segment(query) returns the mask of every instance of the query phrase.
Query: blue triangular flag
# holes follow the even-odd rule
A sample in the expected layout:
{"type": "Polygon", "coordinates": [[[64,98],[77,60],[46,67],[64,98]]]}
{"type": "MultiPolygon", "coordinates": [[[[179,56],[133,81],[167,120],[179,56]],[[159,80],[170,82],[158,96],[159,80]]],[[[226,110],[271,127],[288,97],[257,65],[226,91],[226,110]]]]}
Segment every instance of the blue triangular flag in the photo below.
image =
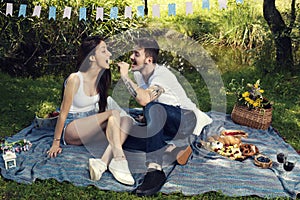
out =
{"type": "Polygon", "coordinates": [[[205,9],[207,8],[209,11],[210,5],[209,0],[202,0],[202,8],[205,9]]]}
{"type": "Polygon", "coordinates": [[[144,17],[144,6],[142,5],[140,6],[138,6],[137,9],[137,17],[144,17]]]}
{"type": "Polygon", "coordinates": [[[174,3],[170,3],[172,4],[168,4],[168,16],[172,16],[171,15],[175,16],[176,14],[176,4],[174,3]]]}
{"type": "Polygon", "coordinates": [[[18,18],[19,17],[21,16],[26,17],[26,11],[27,5],[25,4],[21,4],[19,10],[18,18]]]}
{"type": "Polygon", "coordinates": [[[51,20],[49,19],[54,19],[55,21],[56,17],[56,7],[52,6],[50,6],[49,9],[49,15],[48,19],[51,20]]]}
{"type": "Polygon", "coordinates": [[[110,11],[110,19],[117,19],[118,15],[118,7],[112,7],[110,11]]]}
{"type": "Polygon", "coordinates": [[[86,10],[88,10],[84,7],[80,7],[79,14],[79,21],[83,19],[84,20],[86,20],[86,10]]]}

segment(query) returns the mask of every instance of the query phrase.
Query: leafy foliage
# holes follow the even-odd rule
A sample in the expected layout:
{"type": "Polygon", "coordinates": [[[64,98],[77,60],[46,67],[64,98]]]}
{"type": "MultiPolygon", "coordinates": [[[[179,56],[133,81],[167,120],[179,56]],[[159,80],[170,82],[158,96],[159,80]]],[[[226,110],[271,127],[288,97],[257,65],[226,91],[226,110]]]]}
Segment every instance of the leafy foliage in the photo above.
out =
{"type": "MultiPolygon", "coordinates": [[[[96,19],[95,6],[101,6],[105,8],[104,13],[110,13],[109,8],[113,6],[118,6],[121,12],[127,4],[126,1],[109,1],[101,2],[93,0],[81,2],[75,1],[69,1],[67,5],[65,1],[51,1],[51,3],[47,1],[38,1],[28,0],[28,10],[33,10],[33,6],[39,2],[42,7],[42,9],[46,11],[50,6],[55,5],[58,13],[56,19],[48,19],[47,12],[43,12],[40,18],[30,16],[22,17],[17,17],[17,12],[12,16],[6,16],[4,12],[0,12],[0,39],[2,43],[0,54],[0,66],[2,71],[14,76],[39,77],[43,75],[58,74],[66,76],[68,74],[76,70],[76,56],[78,47],[81,42],[86,36],[98,34],[108,37],[128,29],[132,29],[144,26],[146,21],[141,18],[133,17],[133,19],[124,19],[124,13],[120,13],[117,20],[111,20],[107,14],[105,14],[103,21],[96,19]],[[63,18],[59,14],[65,6],[72,6],[74,11],[71,19],[63,18]],[[77,11],[82,6],[87,7],[87,16],[90,16],[86,21],[82,19],[79,22],[79,17],[77,11]]],[[[2,3],[0,5],[1,10],[5,10],[6,4],[2,3]]],[[[14,6],[19,6],[19,3],[14,3],[14,6]]]]}

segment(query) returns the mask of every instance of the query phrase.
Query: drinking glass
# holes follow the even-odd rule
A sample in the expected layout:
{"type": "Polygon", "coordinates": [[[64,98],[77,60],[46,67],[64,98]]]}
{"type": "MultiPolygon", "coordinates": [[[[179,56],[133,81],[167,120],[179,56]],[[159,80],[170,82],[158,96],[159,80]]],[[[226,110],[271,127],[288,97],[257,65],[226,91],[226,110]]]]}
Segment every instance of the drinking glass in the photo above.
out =
{"type": "Polygon", "coordinates": [[[287,178],[288,173],[289,173],[293,170],[296,165],[297,161],[297,157],[292,155],[288,155],[290,156],[287,156],[283,165],[283,169],[285,170],[285,178],[287,178]]]}
{"type": "Polygon", "coordinates": [[[273,165],[274,169],[276,169],[280,175],[281,174],[283,173],[283,168],[282,164],[285,162],[287,155],[287,153],[281,150],[279,150],[276,152],[276,156],[277,162],[274,162],[273,165]]]}
{"type": "Polygon", "coordinates": [[[286,153],[282,152],[278,152],[276,156],[277,157],[277,161],[280,163],[285,163],[287,157],[286,153]]]}

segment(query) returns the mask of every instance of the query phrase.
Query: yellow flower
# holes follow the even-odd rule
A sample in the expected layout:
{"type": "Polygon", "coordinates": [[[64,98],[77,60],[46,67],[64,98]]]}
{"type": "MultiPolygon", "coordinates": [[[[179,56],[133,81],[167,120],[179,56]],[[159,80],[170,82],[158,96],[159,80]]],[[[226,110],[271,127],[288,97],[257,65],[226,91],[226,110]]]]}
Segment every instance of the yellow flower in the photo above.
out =
{"type": "Polygon", "coordinates": [[[249,97],[250,93],[247,91],[243,93],[242,96],[243,97],[249,97]]]}
{"type": "Polygon", "coordinates": [[[249,102],[251,99],[249,97],[245,97],[245,101],[249,102]]]}
{"type": "Polygon", "coordinates": [[[254,102],[253,105],[254,107],[258,107],[259,106],[259,102],[254,102]]]}
{"type": "MultiPolygon", "coordinates": [[[[255,108],[260,108],[264,107],[263,100],[263,96],[264,90],[260,88],[260,80],[257,80],[254,84],[248,83],[247,84],[245,88],[242,86],[239,86],[237,83],[237,88],[235,88],[236,95],[237,99],[237,102],[241,104],[242,105],[248,106],[250,109],[255,108]]],[[[242,85],[243,85],[243,81],[245,80],[242,80],[242,85]]],[[[232,83],[233,85],[235,84],[233,83],[232,83]]]]}
{"type": "Polygon", "coordinates": [[[256,99],[254,103],[253,104],[254,107],[260,107],[261,105],[262,100],[260,99],[256,99]]]}
{"type": "Polygon", "coordinates": [[[249,102],[252,106],[254,103],[255,102],[251,99],[250,98],[249,102]]]}

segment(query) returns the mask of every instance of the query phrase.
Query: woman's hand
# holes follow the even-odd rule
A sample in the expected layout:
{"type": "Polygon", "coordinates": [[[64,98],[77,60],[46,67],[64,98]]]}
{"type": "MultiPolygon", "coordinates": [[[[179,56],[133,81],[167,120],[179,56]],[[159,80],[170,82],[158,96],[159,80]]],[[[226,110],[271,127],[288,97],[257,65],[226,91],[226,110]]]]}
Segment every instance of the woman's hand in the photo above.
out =
{"type": "Polygon", "coordinates": [[[53,141],[52,147],[47,151],[47,153],[50,158],[58,156],[56,155],[62,152],[62,149],[59,144],[61,142],[59,141],[53,141]]]}

